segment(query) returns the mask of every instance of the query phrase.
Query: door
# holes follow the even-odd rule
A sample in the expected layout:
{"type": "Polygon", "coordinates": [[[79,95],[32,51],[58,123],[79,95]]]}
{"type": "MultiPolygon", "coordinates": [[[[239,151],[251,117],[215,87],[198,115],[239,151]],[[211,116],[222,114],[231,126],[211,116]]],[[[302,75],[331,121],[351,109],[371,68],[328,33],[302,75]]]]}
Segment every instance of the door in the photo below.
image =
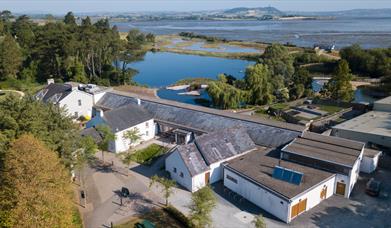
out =
{"type": "Polygon", "coordinates": [[[327,193],[327,186],[325,186],[322,190],[320,194],[320,198],[323,200],[324,199],[326,199],[327,193]]]}
{"type": "Polygon", "coordinates": [[[210,172],[206,172],[208,173],[205,173],[205,185],[208,185],[209,184],[210,172]]]}
{"type": "Polygon", "coordinates": [[[337,183],[336,194],[344,196],[345,194],[345,190],[346,184],[338,182],[337,183]]]}
{"type": "Polygon", "coordinates": [[[306,211],[307,198],[303,200],[299,201],[296,205],[292,206],[291,211],[291,219],[297,216],[305,211],[306,211]]]}

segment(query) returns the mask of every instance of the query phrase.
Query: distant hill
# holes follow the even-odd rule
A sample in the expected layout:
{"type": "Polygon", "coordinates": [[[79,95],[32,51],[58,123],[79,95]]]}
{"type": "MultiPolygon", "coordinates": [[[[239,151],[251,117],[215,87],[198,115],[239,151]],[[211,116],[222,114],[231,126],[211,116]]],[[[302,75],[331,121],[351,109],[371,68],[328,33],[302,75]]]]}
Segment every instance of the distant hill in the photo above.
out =
{"type": "Polygon", "coordinates": [[[313,12],[293,11],[286,12],[287,14],[291,14],[307,16],[324,16],[343,17],[356,17],[361,18],[366,17],[366,18],[370,17],[377,18],[382,17],[386,17],[391,18],[391,9],[384,8],[386,9],[358,9],[339,11],[329,11],[313,12]]]}
{"type": "Polygon", "coordinates": [[[262,17],[267,15],[268,16],[282,16],[286,14],[283,12],[273,7],[262,7],[254,8],[238,7],[240,8],[235,8],[223,11],[223,12],[220,13],[223,14],[233,16],[252,17],[262,17]]]}

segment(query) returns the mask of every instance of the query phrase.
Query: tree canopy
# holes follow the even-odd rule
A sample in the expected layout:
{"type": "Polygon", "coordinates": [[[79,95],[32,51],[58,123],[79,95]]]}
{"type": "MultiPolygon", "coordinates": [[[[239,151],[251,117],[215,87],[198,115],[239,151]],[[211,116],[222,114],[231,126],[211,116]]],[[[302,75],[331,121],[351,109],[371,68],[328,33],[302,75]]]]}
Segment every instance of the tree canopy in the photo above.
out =
{"type": "Polygon", "coordinates": [[[36,138],[32,135],[21,135],[18,139],[14,141],[4,157],[4,165],[1,169],[0,202],[0,227],[74,227],[73,220],[73,212],[72,189],[69,182],[70,178],[68,174],[57,155],[36,138]]]}
{"type": "Polygon", "coordinates": [[[354,95],[354,92],[350,81],[354,78],[350,72],[349,63],[345,60],[341,60],[338,64],[338,65],[333,76],[332,77],[325,86],[324,90],[322,92],[325,96],[335,100],[343,101],[347,101],[348,102],[352,100],[354,95]]]}
{"type": "Polygon", "coordinates": [[[210,214],[216,205],[216,198],[212,190],[209,186],[205,186],[192,194],[192,203],[190,207],[191,212],[190,213],[190,220],[195,227],[199,227],[202,228],[211,225],[212,221],[211,216],[210,214]]]}
{"type": "Polygon", "coordinates": [[[93,23],[89,17],[83,18],[79,26],[72,12],[67,13],[63,21],[48,21],[43,25],[34,24],[27,16],[23,15],[12,21],[10,12],[2,11],[0,15],[0,33],[5,35],[4,41],[0,41],[0,80],[4,80],[10,77],[21,79],[25,78],[27,72],[21,73],[28,68],[29,79],[44,83],[49,78],[53,78],[57,81],[68,81],[72,80],[85,83],[92,83],[106,85],[130,84],[136,71],[128,67],[129,63],[143,57],[146,52],[142,46],[154,41],[154,34],[144,34],[137,30],[130,30],[126,40],[122,40],[116,27],[111,27],[107,19],[101,19],[93,23]]]}

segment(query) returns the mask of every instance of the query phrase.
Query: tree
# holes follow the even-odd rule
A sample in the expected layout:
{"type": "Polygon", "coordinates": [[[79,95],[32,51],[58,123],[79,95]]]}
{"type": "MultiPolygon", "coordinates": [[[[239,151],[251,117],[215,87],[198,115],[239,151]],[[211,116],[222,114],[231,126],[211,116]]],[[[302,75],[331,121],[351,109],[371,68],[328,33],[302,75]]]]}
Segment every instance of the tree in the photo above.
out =
{"type": "Polygon", "coordinates": [[[274,77],[275,76],[280,75],[287,81],[289,81],[294,72],[294,68],[293,64],[294,60],[292,56],[289,53],[288,49],[282,45],[280,44],[272,44],[266,48],[264,53],[260,62],[267,65],[268,66],[272,76],[274,77]]]}
{"type": "Polygon", "coordinates": [[[123,135],[123,139],[128,140],[129,140],[129,145],[130,147],[135,143],[140,140],[142,135],[140,133],[139,129],[136,127],[130,130],[126,131],[123,135]]]}
{"type": "Polygon", "coordinates": [[[4,166],[1,170],[0,201],[0,208],[1,212],[0,225],[3,227],[72,227],[73,204],[72,197],[72,189],[69,182],[69,176],[58,158],[54,152],[50,150],[41,142],[32,135],[22,135],[20,138],[13,142],[11,147],[5,155],[4,162],[4,166]]]}
{"type": "Polygon", "coordinates": [[[109,126],[105,125],[98,125],[96,128],[97,132],[98,131],[102,138],[101,142],[98,143],[98,148],[101,150],[102,154],[102,159],[104,162],[104,151],[108,151],[109,150],[109,146],[111,142],[115,141],[116,137],[116,136],[112,131],[109,126]]]}
{"type": "Polygon", "coordinates": [[[31,134],[46,144],[51,150],[55,151],[62,161],[67,167],[70,167],[74,161],[73,156],[73,152],[79,148],[80,144],[79,145],[80,138],[79,131],[75,126],[71,119],[65,115],[65,111],[57,106],[50,104],[45,104],[37,100],[33,97],[26,96],[22,99],[17,99],[11,96],[0,102],[0,133],[7,138],[6,142],[10,142],[24,134],[31,134]]]}
{"type": "Polygon", "coordinates": [[[240,103],[244,101],[245,93],[239,89],[235,88],[235,87],[225,83],[225,81],[214,81],[209,83],[207,88],[206,91],[211,98],[212,102],[215,107],[221,108],[223,109],[236,108],[240,106],[240,103]]]}
{"type": "Polygon", "coordinates": [[[75,26],[76,24],[76,20],[74,16],[73,12],[69,12],[65,15],[64,19],[64,23],[68,25],[75,26]]]}
{"type": "Polygon", "coordinates": [[[0,80],[3,80],[7,78],[16,78],[16,76],[19,70],[22,63],[22,54],[20,49],[17,43],[12,36],[8,35],[6,35],[3,40],[0,44],[0,80]]]}
{"type": "Polygon", "coordinates": [[[346,60],[341,60],[338,64],[338,65],[333,76],[332,77],[326,85],[324,90],[322,93],[332,99],[340,101],[344,101],[348,102],[352,100],[354,95],[354,92],[350,81],[354,78],[350,72],[350,71],[348,63],[346,60]]]}
{"type": "Polygon", "coordinates": [[[165,205],[168,206],[168,200],[171,195],[172,195],[173,191],[172,189],[176,184],[174,180],[169,179],[155,175],[151,177],[151,182],[150,180],[149,188],[158,183],[162,186],[162,191],[164,194],[165,201],[165,205]]]}
{"type": "Polygon", "coordinates": [[[248,100],[249,104],[260,105],[268,104],[272,102],[274,98],[272,94],[272,86],[270,78],[270,72],[268,66],[261,64],[254,64],[256,65],[250,66],[246,69],[245,80],[246,86],[249,91],[248,100]]]}
{"type": "Polygon", "coordinates": [[[211,225],[212,221],[210,214],[215,206],[216,206],[216,198],[213,192],[209,186],[205,186],[192,194],[192,203],[190,207],[191,212],[190,213],[190,220],[194,225],[196,227],[206,227],[210,225],[211,225]]]}
{"type": "Polygon", "coordinates": [[[256,228],[266,228],[266,224],[264,220],[264,218],[261,214],[259,215],[254,217],[254,220],[252,222],[256,228]]]}

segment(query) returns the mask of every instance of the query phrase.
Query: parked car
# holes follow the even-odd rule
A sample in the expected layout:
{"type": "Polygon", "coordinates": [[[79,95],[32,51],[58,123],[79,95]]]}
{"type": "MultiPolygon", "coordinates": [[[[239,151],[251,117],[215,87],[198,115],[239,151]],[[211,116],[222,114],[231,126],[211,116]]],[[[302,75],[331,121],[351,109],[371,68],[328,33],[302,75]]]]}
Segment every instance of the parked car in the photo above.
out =
{"type": "Polygon", "coordinates": [[[129,189],[125,187],[122,187],[121,192],[122,197],[128,197],[130,194],[129,189]]]}
{"type": "Polygon", "coordinates": [[[381,182],[379,181],[377,181],[373,178],[372,178],[367,182],[366,187],[366,193],[371,196],[378,196],[380,192],[381,188],[381,182]]]}

